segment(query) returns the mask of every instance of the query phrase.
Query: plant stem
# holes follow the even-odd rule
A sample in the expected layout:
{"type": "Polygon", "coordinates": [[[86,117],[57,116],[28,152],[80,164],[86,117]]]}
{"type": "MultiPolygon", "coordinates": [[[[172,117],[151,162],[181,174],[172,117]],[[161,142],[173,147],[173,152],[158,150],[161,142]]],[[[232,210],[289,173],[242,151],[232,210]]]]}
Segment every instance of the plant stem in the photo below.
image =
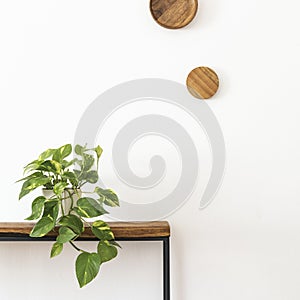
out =
{"type": "Polygon", "coordinates": [[[60,199],[60,203],[62,215],[65,216],[64,209],[63,208],[62,199],[60,199]]]}
{"type": "Polygon", "coordinates": [[[72,194],[68,189],[66,190],[69,195],[69,197],[71,200],[71,210],[73,207],[74,201],[72,195],[73,197],[74,193],[72,194]]]}
{"type": "Polygon", "coordinates": [[[82,193],[87,194],[94,194],[94,192],[88,192],[84,191],[84,193],[82,190],[82,193]]]}
{"type": "Polygon", "coordinates": [[[87,181],[83,181],[80,185],[79,188],[80,188],[87,183],[87,181]]]}
{"type": "Polygon", "coordinates": [[[75,249],[80,252],[85,252],[83,250],[79,248],[71,241],[68,242],[75,248],[73,249],[75,249]]]}
{"type": "Polygon", "coordinates": [[[92,228],[92,225],[88,222],[82,218],[81,219],[84,223],[88,225],[88,227],[92,228]]]}

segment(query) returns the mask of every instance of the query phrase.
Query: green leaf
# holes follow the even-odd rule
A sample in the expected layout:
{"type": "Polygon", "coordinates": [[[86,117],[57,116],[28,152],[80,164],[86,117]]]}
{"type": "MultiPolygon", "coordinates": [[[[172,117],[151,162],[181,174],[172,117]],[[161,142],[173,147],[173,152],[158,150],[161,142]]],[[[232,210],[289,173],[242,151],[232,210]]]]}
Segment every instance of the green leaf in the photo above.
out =
{"type": "Polygon", "coordinates": [[[115,241],[109,241],[110,244],[120,248],[122,248],[119,243],[118,243],[115,241]]]}
{"type": "Polygon", "coordinates": [[[75,153],[78,155],[83,155],[84,151],[85,151],[85,147],[84,147],[80,145],[76,145],[75,148],[75,153]]]}
{"type": "Polygon", "coordinates": [[[40,166],[36,169],[43,171],[51,172],[55,174],[59,174],[61,173],[62,167],[60,163],[54,160],[47,160],[40,164],[40,166]]]}
{"type": "Polygon", "coordinates": [[[98,160],[103,152],[103,150],[99,145],[95,148],[93,149],[95,150],[98,160]]]}
{"type": "Polygon", "coordinates": [[[59,222],[60,225],[69,227],[70,228],[77,234],[80,235],[84,230],[84,226],[82,221],[77,216],[73,215],[69,215],[62,217],[60,221],[59,222]]]}
{"type": "Polygon", "coordinates": [[[67,144],[59,149],[61,149],[61,154],[63,159],[70,155],[72,152],[72,146],[71,144],[67,144]]]}
{"type": "Polygon", "coordinates": [[[64,226],[59,228],[59,234],[56,239],[57,242],[62,244],[70,241],[75,237],[76,237],[76,233],[72,232],[74,231],[69,228],[64,226]]]}
{"type": "Polygon", "coordinates": [[[109,241],[101,241],[98,243],[97,250],[97,251],[101,259],[102,263],[106,262],[116,257],[118,253],[118,252],[117,248],[109,243],[109,241]]]}
{"type": "Polygon", "coordinates": [[[89,171],[93,165],[95,160],[93,156],[85,153],[83,155],[83,171],[89,171]]]}
{"type": "Polygon", "coordinates": [[[34,220],[38,219],[41,215],[43,211],[44,203],[46,200],[47,199],[43,196],[40,196],[33,200],[32,205],[32,214],[25,220],[34,220]]]}
{"type": "Polygon", "coordinates": [[[42,162],[38,160],[35,160],[33,161],[24,167],[24,174],[30,172],[28,171],[36,170],[38,169],[42,162]]]}
{"type": "Polygon", "coordinates": [[[53,190],[53,192],[57,195],[61,195],[61,194],[68,185],[68,183],[64,182],[58,182],[58,183],[54,185],[53,190]]]}
{"type": "Polygon", "coordinates": [[[64,160],[63,159],[61,163],[63,168],[64,169],[65,169],[70,166],[74,164],[75,163],[77,159],[74,159],[70,161],[64,160]]]}
{"type": "Polygon", "coordinates": [[[47,217],[42,217],[35,225],[32,230],[30,234],[31,237],[41,237],[47,234],[48,233],[54,228],[54,224],[53,219],[49,216],[45,216],[47,217]]]}
{"type": "Polygon", "coordinates": [[[43,217],[49,216],[53,221],[55,225],[57,217],[58,216],[59,208],[59,204],[58,199],[52,199],[44,202],[44,208],[43,217]]]}
{"type": "Polygon", "coordinates": [[[45,178],[45,177],[42,172],[36,172],[30,175],[20,179],[15,182],[18,182],[26,180],[33,178],[45,178]]]}
{"type": "Polygon", "coordinates": [[[100,256],[96,253],[90,253],[84,252],[79,255],[76,260],[76,274],[78,282],[81,288],[90,282],[96,277],[98,273],[100,268],[101,262],[100,256]]]}
{"type": "Polygon", "coordinates": [[[47,149],[47,150],[40,154],[38,159],[39,161],[43,161],[48,158],[52,155],[53,155],[53,153],[57,150],[55,149],[47,149]]]}
{"type": "Polygon", "coordinates": [[[86,197],[82,198],[80,198],[77,202],[77,207],[74,208],[74,209],[80,216],[88,218],[96,217],[107,213],[107,212],[97,201],[92,198],[86,197]]]}
{"type": "Polygon", "coordinates": [[[72,172],[66,171],[68,172],[65,172],[63,173],[62,178],[71,180],[75,180],[77,179],[76,175],[72,172]]]}
{"type": "Polygon", "coordinates": [[[52,258],[58,255],[62,252],[63,248],[63,244],[56,242],[55,242],[52,247],[50,257],[52,258]]]}
{"type": "Polygon", "coordinates": [[[66,157],[70,155],[72,151],[72,147],[71,144],[67,144],[60,147],[61,148],[56,149],[53,155],[52,159],[58,162],[60,162],[66,157]]]}
{"type": "Polygon", "coordinates": [[[118,197],[113,190],[109,189],[103,189],[99,187],[96,187],[94,191],[96,193],[100,196],[102,202],[106,205],[113,207],[119,206],[119,201],[118,197]]]}
{"type": "Polygon", "coordinates": [[[25,181],[22,186],[21,191],[19,195],[19,200],[26,195],[38,187],[44,185],[50,181],[51,179],[52,178],[44,177],[42,178],[31,178],[25,181]]]}
{"type": "Polygon", "coordinates": [[[110,228],[108,224],[101,220],[99,220],[92,223],[92,232],[93,232],[95,236],[101,240],[112,240],[114,239],[114,235],[110,228]]]}
{"type": "Polygon", "coordinates": [[[64,174],[62,176],[63,179],[68,180],[70,180],[68,181],[72,184],[70,185],[77,187],[78,185],[78,180],[74,172],[71,172],[67,171],[69,172],[64,172],[64,174]]]}
{"type": "Polygon", "coordinates": [[[92,170],[92,171],[87,172],[84,177],[84,179],[88,182],[93,184],[97,182],[99,177],[98,178],[98,174],[97,171],[92,170]]]}
{"type": "Polygon", "coordinates": [[[80,179],[81,175],[80,177],[81,171],[79,170],[74,169],[74,173],[77,179],[80,180],[80,179]]]}

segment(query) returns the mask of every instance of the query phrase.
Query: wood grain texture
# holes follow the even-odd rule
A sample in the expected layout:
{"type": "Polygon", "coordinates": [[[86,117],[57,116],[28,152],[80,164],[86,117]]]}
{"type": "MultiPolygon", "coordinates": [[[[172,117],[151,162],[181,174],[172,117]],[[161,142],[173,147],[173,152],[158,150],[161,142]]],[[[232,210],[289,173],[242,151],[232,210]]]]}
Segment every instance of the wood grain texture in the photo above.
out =
{"type": "Polygon", "coordinates": [[[198,0],[150,0],[150,10],[153,17],[156,22],[160,25],[167,28],[172,29],[178,29],[183,27],[189,24],[194,18],[197,12],[198,6],[198,0]]]}
{"type": "MultiPolygon", "coordinates": [[[[166,221],[154,221],[152,222],[108,222],[116,238],[130,238],[153,237],[166,237],[170,236],[170,224],[166,221]]],[[[21,234],[28,235],[33,227],[35,223],[29,222],[0,222],[0,234],[21,234]]],[[[89,228],[87,227],[81,237],[88,239],[94,236],[89,228]]],[[[57,236],[58,228],[57,227],[46,236],[57,236]]]]}
{"type": "Polygon", "coordinates": [[[195,97],[201,99],[208,99],[212,97],[217,91],[219,87],[219,79],[217,74],[211,69],[207,67],[197,67],[190,72],[187,78],[186,83],[188,89],[191,94],[195,97]]]}

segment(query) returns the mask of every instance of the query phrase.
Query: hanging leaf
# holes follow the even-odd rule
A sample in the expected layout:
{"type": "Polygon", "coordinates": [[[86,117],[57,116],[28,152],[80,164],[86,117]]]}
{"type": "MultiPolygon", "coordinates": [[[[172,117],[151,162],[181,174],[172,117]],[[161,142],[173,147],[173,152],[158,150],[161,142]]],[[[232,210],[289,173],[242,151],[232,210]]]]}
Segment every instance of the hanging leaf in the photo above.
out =
{"type": "Polygon", "coordinates": [[[59,234],[56,239],[57,242],[62,244],[70,241],[74,238],[76,237],[76,233],[73,232],[70,228],[63,226],[59,228],[59,234]]]}
{"type": "Polygon", "coordinates": [[[109,243],[109,241],[101,241],[98,243],[97,250],[97,251],[101,259],[102,263],[109,261],[117,256],[118,252],[117,248],[109,243]]]}
{"type": "Polygon", "coordinates": [[[63,248],[63,244],[56,242],[55,242],[52,247],[50,255],[51,258],[56,256],[60,254],[62,252],[63,248]]]}
{"type": "Polygon", "coordinates": [[[115,241],[109,241],[110,244],[120,248],[122,248],[119,243],[118,243],[115,241]]]}
{"type": "Polygon", "coordinates": [[[55,225],[57,217],[58,216],[59,208],[59,204],[58,199],[52,199],[44,202],[44,208],[43,217],[49,216],[53,221],[55,225]]]}
{"type": "Polygon", "coordinates": [[[30,237],[41,237],[45,235],[51,231],[54,227],[54,223],[52,218],[49,216],[45,216],[47,217],[42,217],[35,225],[32,230],[30,234],[30,237]]]}
{"type": "Polygon", "coordinates": [[[100,256],[96,253],[90,253],[84,252],[79,255],[76,260],[76,274],[78,282],[81,288],[90,282],[96,277],[98,273],[100,268],[101,262],[100,256]]]}
{"type": "Polygon", "coordinates": [[[79,235],[84,231],[84,227],[83,223],[80,218],[74,215],[69,215],[62,217],[60,221],[59,222],[60,225],[69,227],[70,228],[78,235],[79,235]]]}
{"type": "Polygon", "coordinates": [[[114,235],[110,228],[108,224],[101,220],[99,220],[92,223],[92,231],[96,237],[100,239],[101,240],[112,240],[114,239],[114,235]]]}

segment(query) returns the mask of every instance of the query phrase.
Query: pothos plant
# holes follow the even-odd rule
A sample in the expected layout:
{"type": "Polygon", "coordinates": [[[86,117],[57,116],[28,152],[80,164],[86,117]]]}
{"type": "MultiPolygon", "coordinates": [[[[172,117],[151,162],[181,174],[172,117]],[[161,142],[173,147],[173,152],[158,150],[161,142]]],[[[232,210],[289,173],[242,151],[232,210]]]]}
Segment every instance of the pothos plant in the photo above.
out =
{"type": "Polygon", "coordinates": [[[69,160],[67,159],[72,153],[72,148],[71,144],[67,144],[55,149],[49,149],[40,154],[38,158],[24,167],[24,172],[27,176],[17,181],[24,181],[19,196],[19,200],[39,187],[54,191],[50,196],[41,195],[35,198],[32,202],[32,214],[25,220],[38,220],[30,234],[31,237],[42,237],[54,230],[58,230],[56,241],[52,247],[50,257],[55,257],[61,253],[65,244],[68,243],[74,247],[79,253],[75,265],[77,279],[80,287],[84,286],[96,277],[102,264],[116,257],[118,244],[114,240],[114,235],[108,224],[101,220],[97,220],[93,222],[87,222],[87,219],[101,216],[108,213],[104,207],[107,206],[114,207],[119,205],[118,196],[110,189],[106,189],[96,186],[90,191],[83,191],[83,187],[88,183],[94,185],[98,182],[98,171],[99,159],[103,151],[100,146],[93,148],[87,148],[86,146],[76,145],[74,150],[76,154],[75,158],[69,160]],[[74,242],[84,232],[87,227],[89,227],[94,236],[99,239],[96,252],[89,252],[79,248],[74,242]],[[70,202],[68,211],[64,208],[66,200],[70,202]]]}

